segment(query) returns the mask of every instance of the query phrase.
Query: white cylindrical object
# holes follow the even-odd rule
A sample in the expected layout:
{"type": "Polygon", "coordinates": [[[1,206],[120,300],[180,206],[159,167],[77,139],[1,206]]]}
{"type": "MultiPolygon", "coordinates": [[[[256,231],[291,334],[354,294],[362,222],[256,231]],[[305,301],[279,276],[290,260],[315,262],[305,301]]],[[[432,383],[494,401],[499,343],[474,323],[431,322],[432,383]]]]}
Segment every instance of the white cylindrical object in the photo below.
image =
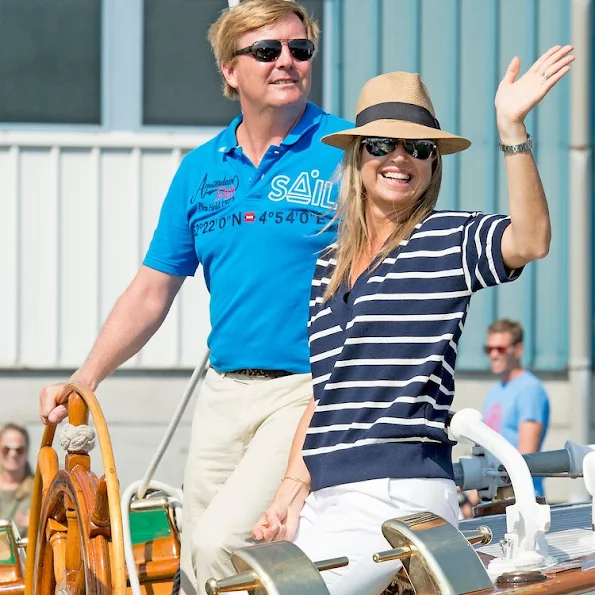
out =
{"type": "Polygon", "coordinates": [[[486,449],[503,463],[513,485],[517,505],[530,504],[536,503],[532,478],[525,461],[519,451],[502,436],[483,423],[483,418],[480,412],[470,408],[459,410],[451,419],[450,430],[456,440],[469,439],[486,449]]]}
{"type": "Polygon", "coordinates": [[[550,509],[548,505],[539,505],[536,501],[532,478],[526,462],[521,453],[502,436],[485,424],[479,411],[468,408],[457,412],[453,417],[450,424],[450,431],[457,440],[468,439],[481,446],[502,462],[510,478],[515,495],[516,503],[506,508],[507,530],[505,537],[508,546],[502,558],[493,560],[488,567],[489,576],[511,570],[543,567],[549,564],[548,549],[545,533],[550,528],[550,509]]]}
{"type": "Polygon", "coordinates": [[[583,470],[585,486],[592,499],[592,527],[595,527],[595,452],[591,451],[584,456],[583,463],[583,470]]]}
{"type": "Polygon", "coordinates": [[[569,475],[582,475],[584,472],[584,462],[586,455],[595,450],[595,444],[590,444],[584,445],[578,444],[569,440],[565,442],[564,447],[568,453],[570,463],[568,471],[569,475]]]}

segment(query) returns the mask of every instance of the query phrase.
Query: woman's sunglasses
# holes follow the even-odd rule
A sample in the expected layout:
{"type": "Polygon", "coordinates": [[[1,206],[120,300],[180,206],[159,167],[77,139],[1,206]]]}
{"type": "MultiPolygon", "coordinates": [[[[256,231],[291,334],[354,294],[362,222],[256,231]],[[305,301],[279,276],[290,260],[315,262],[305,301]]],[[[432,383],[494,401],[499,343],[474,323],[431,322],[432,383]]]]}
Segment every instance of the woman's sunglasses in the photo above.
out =
{"type": "Polygon", "coordinates": [[[10,451],[14,451],[17,455],[21,455],[25,454],[26,450],[25,446],[12,447],[14,446],[2,446],[1,449],[2,455],[6,457],[9,453],[10,451]]]}
{"type": "MultiPolygon", "coordinates": [[[[272,62],[277,60],[281,54],[283,41],[278,40],[261,40],[255,42],[249,46],[235,52],[234,56],[250,54],[258,61],[263,62],[272,62]]],[[[293,39],[286,42],[291,55],[296,61],[307,61],[311,59],[315,52],[315,45],[310,39],[293,39]]]]}
{"type": "Polygon", "coordinates": [[[377,157],[385,156],[393,152],[401,141],[407,154],[419,160],[426,160],[432,156],[436,150],[436,145],[434,141],[423,139],[404,139],[390,138],[366,137],[361,141],[370,155],[377,157]]]}

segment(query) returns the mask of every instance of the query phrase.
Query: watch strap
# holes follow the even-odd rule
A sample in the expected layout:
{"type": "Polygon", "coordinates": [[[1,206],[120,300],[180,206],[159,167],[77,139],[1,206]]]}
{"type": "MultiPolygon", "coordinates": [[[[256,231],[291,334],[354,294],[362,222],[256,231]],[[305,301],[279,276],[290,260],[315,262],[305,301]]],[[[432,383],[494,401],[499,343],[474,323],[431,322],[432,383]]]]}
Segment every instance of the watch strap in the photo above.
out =
{"type": "Polygon", "coordinates": [[[530,134],[527,133],[527,140],[523,143],[515,145],[505,145],[499,141],[498,145],[499,149],[505,153],[509,153],[513,154],[518,153],[529,151],[533,148],[533,140],[530,134]]]}

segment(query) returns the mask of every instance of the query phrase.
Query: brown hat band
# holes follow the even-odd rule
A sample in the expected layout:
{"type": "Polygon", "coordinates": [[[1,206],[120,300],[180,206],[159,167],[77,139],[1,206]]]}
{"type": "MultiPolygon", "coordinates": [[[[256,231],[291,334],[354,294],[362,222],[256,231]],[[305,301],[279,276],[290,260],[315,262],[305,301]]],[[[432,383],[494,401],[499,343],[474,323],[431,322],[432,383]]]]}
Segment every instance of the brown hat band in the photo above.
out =
{"type": "Polygon", "coordinates": [[[356,119],[356,126],[359,127],[374,121],[388,119],[407,121],[420,124],[431,128],[440,129],[439,121],[425,108],[414,104],[399,102],[384,102],[366,108],[357,114],[356,119]]]}

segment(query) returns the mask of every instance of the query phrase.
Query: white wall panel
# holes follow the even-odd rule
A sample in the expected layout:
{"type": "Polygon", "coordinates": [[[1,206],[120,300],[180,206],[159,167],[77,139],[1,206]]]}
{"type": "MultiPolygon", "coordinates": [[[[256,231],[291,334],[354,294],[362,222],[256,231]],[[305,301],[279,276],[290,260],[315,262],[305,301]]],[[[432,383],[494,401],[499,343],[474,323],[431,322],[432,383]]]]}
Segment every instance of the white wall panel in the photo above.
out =
{"type": "MultiPolygon", "coordinates": [[[[0,133],[0,252],[3,258],[3,286],[0,292],[0,369],[27,368],[76,368],[84,358],[115,301],[130,282],[139,267],[156,225],[162,201],[183,154],[207,140],[208,136],[95,133],[0,133]]],[[[200,269],[197,277],[186,282],[166,321],[140,355],[126,365],[133,368],[156,369],[194,366],[205,348],[208,331],[208,297],[200,269]]]]}
{"type": "Polygon", "coordinates": [[[100,158],[99,148],[92,149],[67,149],[62,152],[60,175],[61,179],[60,206],[60,270],[58,288],[59,295],[58,364],[65,367],[76,367],[83,356],[81,349],[88,350],[92,344],[97,331],[98,319],[98,273],[97,269],[98,255],[99,172],[100,158]]]}
{"type": "MultiPolygon", "coordinates": [[[[141,247],[140,260],[144,257],[157,223],[163,198],[166,194],[171,180],[180,161],[181,155],[179,151],[165,153],[161,151],[148,151],[143,154],[141,176],[143,202],[140,214],[140,243],[141,247]]],[[[174,303],[166,319],[156,335],[152,338],[140,354],[139,363],[144,367],[174,367],[179,365],[180,355],[179,349],[180,309],[179,298],[174,303]]]]}
{"type": "MultiPolygon", "coordinates": [[[[99,265],[100,314],[102,322],[107,317],[117,299],[129,284],[138,268],[141,256],[139,230],[140,208],[140,157],[137,149],[130,151],[123,149],[110,149],[103,152],[101,163],[100,188],[99,244],[100,248],[99,265]]],[[[137,364],[138,356],[123,365],[127,367],[137,364]]]]}
{"type": "Polygon", "coordinates": [[[19,171],[19,154],[16,147],[0,147],[0,252],[2,264],[2,285],[0,289],[0,367],[7,367],[16,365],[18,361],[18,351],[19,337],[18,320],[19,304],[18,295],[20,271],[18,245],[18,188],[17,179],[19,171]]]}
{"type": "Polygon", "coordinates": [[[57,360],[58,302],[58,281],[59,189],[59,168],[60,154],[55,146],[48,149],[28,148],[22,152],[20,174],[18,179],[20,204],[19,241],[21,274],[19,323],[20,329],[20,356],[22,365],[45,368],[54,365],[57,360]]]}
{"type": "Polygon", "coordinates": [[[193,368],[201,358],[207,346],[207,337],[210,329],[209,320],[209,297],[204,280],[202,267],[198,268],[194,278],[188,278],[184,284],[180,297],[181,317],[182,324],[180,330],[181,361],[180,366],[193,368]]]}

